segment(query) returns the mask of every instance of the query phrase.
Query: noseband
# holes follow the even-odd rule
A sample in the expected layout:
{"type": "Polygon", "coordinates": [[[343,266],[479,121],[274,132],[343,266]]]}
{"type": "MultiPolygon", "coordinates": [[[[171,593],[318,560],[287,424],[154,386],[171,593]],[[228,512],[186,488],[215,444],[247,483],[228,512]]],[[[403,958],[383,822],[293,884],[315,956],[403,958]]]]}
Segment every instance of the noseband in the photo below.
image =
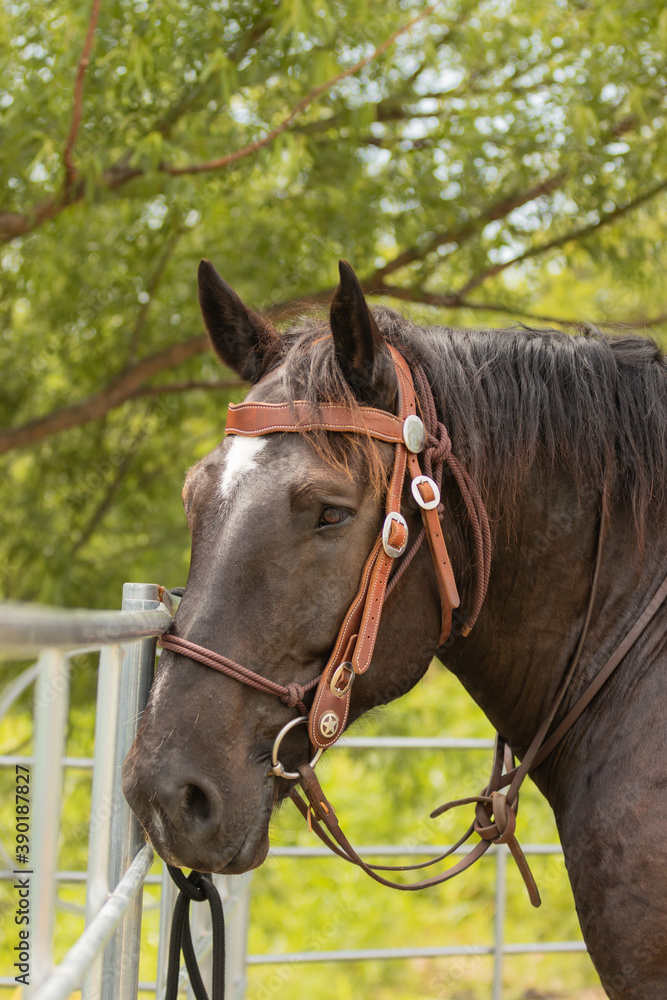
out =
{"type": "Polygon", "coordinates": [[[451,469],[466,505],[476,549],[476,578],[474,602],[459,635],[468,636],[479,615],[488,586],[491,557],[491,537],[486,509],[471,477],[452,452],[447,428],[439,421],[430,385],[421,366],[413,361],[411,367],[396,349],[389,345],[398,383],[397,415],[372,407],[350,408],[340,404],[316,404],[303,400],[287,403],[246,403],[230,404],[225,433],[249,437],[275,433],[323,431],[362,435],[394,445],[394,463],[387,493],[384,524],[364,566],[359,589],[344,618],[325,671],[306,684],[281,685],[213,651],[169,633],[162,636],[158,645],[204,664],[254,688],[276,695],[289,707],[296,707],[301,715],[283,727],[274,741],[271,775],[300,782],[306,796],[306,802],[294,787],[288,792],[310,827],[333,852],[355,865],[381,884],[403,890],[418,890],[447,881],[477,861],[493,843],[509,845],[534,906],[540,906],[539,893],[515,834],[519,789],[529,771],[541,763],[573,725],[667,598],[666,578],[629,633],[549,738],[549,729],[565,697],[583,650],[597,593],[607,517],[607,500],[604,496],[592,586],[583,630],[562,684],[540,728],[518,767],[507,744],[498,734],[491,776],[481,795],[447,803],[431,813],[432,818],[458,805],[474,804],[476,817],[463,836],[446,852],[426,862],[404,866],[367,865],[347,840],[313,770],[322,752],[337,743],[348,721],[353,680],[370,667],[384,603],[427,537],[441,601],[440,647],[452,633],[452,610],[459,607],[459,596],[442,530],[440,492],[444,463],[451,469]],[[307,723],[310,742],[317,749],[311,762],[287,773],[277,757],[280,744],[287,732],[300,723],[307,723]],[[419,870],[446,859],[476,832],[481,839],[462,860],[435,876],[407,884],[390,881],[378,872],[419,870]],[[411,492],[421,511],[423,526],[408,550],[408,525],[400,510],[406,472],[410,477],[411,492]],[[304,696],[317,688],[310,712],[305,707],[304,696]],[[418,460],[423,455],[423,471],[418,460]]]}

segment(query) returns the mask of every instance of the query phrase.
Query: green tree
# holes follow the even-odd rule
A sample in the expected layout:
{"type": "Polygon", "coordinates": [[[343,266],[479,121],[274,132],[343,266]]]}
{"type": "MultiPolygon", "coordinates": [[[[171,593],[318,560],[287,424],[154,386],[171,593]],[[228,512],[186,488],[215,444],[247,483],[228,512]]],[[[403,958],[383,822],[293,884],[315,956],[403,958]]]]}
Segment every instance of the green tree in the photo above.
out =
{"type": "Polygon", "coordinates": [[[45,4],[7,3],[0,9],[0,99],[1,423],[3,533],[0,542],[0,584],[6,597],[113,606],[124,578],[185,580],[188,542],[177,494],[184,469],[221,438],[226,402],[243,389],[211,359],[197,312],[195,278],[198,257],[210,256],[242,296],[280,321],[329,299],[339,256],[352,260],[368,292],[409,310],[422,322],[506,323],[508,318],[569,323],[581,318],[659,330],[667,319],[664,283],[667,12],[657,0],[568,2],[564,0],[447,0],[427,6],[416,0],[278,0],[193,2],[167,0],[94,0],[91,7],[55,0],[45,4]]]}

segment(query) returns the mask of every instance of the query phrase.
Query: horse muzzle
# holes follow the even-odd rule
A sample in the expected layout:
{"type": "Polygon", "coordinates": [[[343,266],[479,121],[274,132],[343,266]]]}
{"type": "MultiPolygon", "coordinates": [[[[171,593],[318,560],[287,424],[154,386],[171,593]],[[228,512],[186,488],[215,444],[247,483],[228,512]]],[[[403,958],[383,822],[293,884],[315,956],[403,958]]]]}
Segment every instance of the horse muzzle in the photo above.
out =
{"type": "Polygon", "coordinates": [[[240,789],[233,794],[222,795],[216,783],[204,776],[176,776],[162,770],[152,771],[126,761],[123,776],[123,791],[128,803],[140,820],[149,840],[160,857],[170,865],[207,872],[238,874],[251,870],[262,863],[269,850],[268,830],[271,813],[279,794],[278,782],[272,777],[265,777],[254,811],[252,807],[252,789],[240,789]]]}

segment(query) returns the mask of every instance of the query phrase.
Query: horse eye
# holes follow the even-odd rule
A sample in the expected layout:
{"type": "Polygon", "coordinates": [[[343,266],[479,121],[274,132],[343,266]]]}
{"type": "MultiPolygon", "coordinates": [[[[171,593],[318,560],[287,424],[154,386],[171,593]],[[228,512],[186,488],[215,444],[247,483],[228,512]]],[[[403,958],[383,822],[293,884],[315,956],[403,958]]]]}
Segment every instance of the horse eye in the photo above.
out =
{"type": "Polygon", "coordinates": [[[321,513],[317,528],[328,526],[341,524],[348,519],[350,515],[348,511],[344,509],[335,507],[325,507],[321,513]]]}

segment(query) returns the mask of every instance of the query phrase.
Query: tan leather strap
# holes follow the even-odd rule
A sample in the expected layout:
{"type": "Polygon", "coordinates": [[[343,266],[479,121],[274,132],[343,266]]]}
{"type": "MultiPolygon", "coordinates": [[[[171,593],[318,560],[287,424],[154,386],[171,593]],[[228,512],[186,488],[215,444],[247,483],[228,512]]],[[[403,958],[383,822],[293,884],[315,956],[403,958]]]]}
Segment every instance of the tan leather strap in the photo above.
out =
{"type": "MultiPolygon", "coordinates": [[[[438,508],[425,509],[420,508],[435,570],[441,606],[441,628],[438,643],[439,647],[445,642],[451,633],[452,617],[452,610],[461,604],[454,575],[442,530],[438,508]]],[[[408,468],[412,481],[422,474],[417,454],[408,453],[408,468]]],[[[417,488],[425,502],[435,499],[432,495],[432,488],[422,482],[417,488]]]]}
{"type": "MultiPolygon", "coordinates": [[[[359,633],[359,638],[352,656],[352,661],[356,675],[364,673],[370,666],[384,603],[389,575],[395,560],[382,548],[380,552],[370,582],[359,633]]],[[[385,515],[400,514],[407,462],[407,449],[402,438],[396,445],[394,463],[386,498],[385,515]]],[[[398,382],[398,415],[402,428],[407,415],[416,414],[416,400],[411,378],[406,378],[401,367],[402,358],[396,350],[390,347],[398,382]]],[[[397,548],[404,548],[407,543],[407,529],[399,522],[393,522],[392,531],[398,532],[390,542],[397,548]]]]}
{"type": "Polygon", "coordinates": [[[350,659],[351,651],[356,641],[369,588],[369,583],[382,546],[382,540],[378,538],[364,567],[358,591],[345,617],[328,663],[320,679],[309,716],[308,730],[311,744],[321,749],[325,749],[334,743],[346,725],[350,707],[351,689],[354,673],[350,659]],[[337,687],[332,687],[334,676],[344,663],[348,664],[337,687]],[[329,724],[322,729],[322,720],[329,715],[329,724]]]}
{"type": "MultiPolygon", "coordinates": [[[[309,717],[309,735],[313,745],[323,750],[333,746],[343,732],[348,719],[353,677],[341,664],[350,662],[355,675],[364,673],[371,663],[390,576],[395,561],[378,541],[373,551],[374,557],[367,562],[358,594],[342,625],[333,653],[321,678],[309,717]],[[341,680],[349,682],[340,692],[334,680],[344,668],[345,672],[341,680]],[[352,621],[357,632],[356,642],[351,641],[352,621]],[[361,621],[357,616],[361,606],[361,621]]],[[[440,643],[444,642],[451,630],[452,606],[458,606],[459,598],[437,511],[424,511],[424,525],[433,556],[442,608],[440,643]]],[[[394,462],[385,505],[386,516],[400,515],[406,470],[409,464],[412,478],[422,474],[416,454],[409,452],[402,438],[395,446],[394,462]]],[[[409,367],[398,351],[390,347],[397,377],[398,393],[398,417],[402,428],[407,417],[417,415],[417,400],[409,367]]],[[[389,543],[399,550],[407,545],[407,528],[402,520],[390,521],[389,543]]]]}
{"type": "MultiPolygon", "coordinates": [[[[394,561],[386,552],[380,535],[365,566],[359,591],[342,624],[334,649],[320,681],[310,713],[308,727],[311,743],[318,748],[327,749],[337,742],[347,722],[354,676],[366,671],[371,661],[386,593],[387,583],[394,561]],[[342,692],[332,681],[343,663],[348,663],[353,672],[347,679],[348,683],[342,692]],[[353,631],[356,635],[352,642],[353,631]]],[[[398,386],[398,418],[401,428],[401,440],[395,444],[394,462],[385,505],[386,515],[400,514],[401,503],[407,458],[407,450],[403,441],[403,423],[408,414],[417,411],[411,380],[407,382],[397,372],[398,386]]],[[[399,549],[407,545],[407,529],[402,522],[390,522],[389,543],[399,549]]],[[[400,355],[392,349],[394,364],[400,355]]]]}
{"type": "MultiPolygon", "coordinates": [[[[444,539],[438,508],[425,509],[421,507],[421,514],[432,557],[438,587],[441,606],[441,627],[438,645],[442,645],[450,635],[453,609],[459,607],[460,600],[451,564],[444,539]]],[[[409,412],[416,412],[416,399],[411,372],[404,358],[397,352],[393,352],[397,372],[410,397],[410,406],[415,405],[409,412]]],[[[406,450],[407,467],[413,481],[422,474],[417,453],[406,450]]],[[[426,490],[433,490],[425,483],[418,487],[421,496],[427,502],[436,498],[424,495],[426,490]]]]}
{"type": "Polygon", "coordinates": [[[364,434],[377,439],[396,444],[403,441],[403,423],[397,416],[375,408],[362,406],[355,411],[341,404],[317,404],[302,399],[289,403],[268,403],[246,402],[229,405],[225,433],[246,436],[257,436],[270,433],[293,432],[305,433],[314,430],[364,434]]]}

